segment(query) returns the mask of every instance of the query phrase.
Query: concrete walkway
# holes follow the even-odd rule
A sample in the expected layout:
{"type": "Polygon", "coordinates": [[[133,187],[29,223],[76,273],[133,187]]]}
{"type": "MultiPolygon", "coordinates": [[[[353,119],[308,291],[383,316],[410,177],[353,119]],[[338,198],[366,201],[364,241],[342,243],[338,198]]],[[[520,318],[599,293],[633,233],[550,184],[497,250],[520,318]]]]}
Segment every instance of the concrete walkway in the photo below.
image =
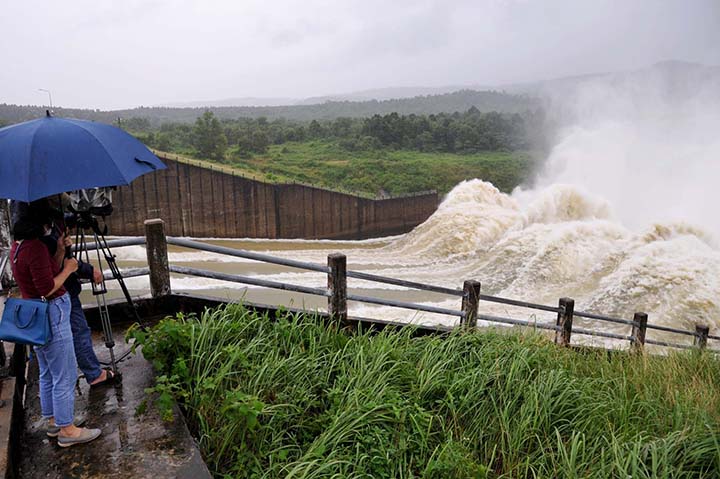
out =
{"type": "MultiPolygon", "coordinates": [[[[142,416],[136,416],[136,409],[146,397],[144,389],[152,385],[152,367],[139,352],[118,365],[123,377],[122,385],[91,389],[82,378],[76,401],[76,414],[83,412],[87,415],[87,427],[101,427],[103,435],[93,442],[64,449],[57,446],[56,441],[47,437],[42,427],[37,384],[37,367],[34,361],[30,363],[26,396],[25,428],[20,449],[20,478],[179,478],[198,479],[211,477],[180,415],[176,413],[174,422],[163,422],[152,404],[142,416]]],[[[123,342],[124,332],[116,331],[116,357],[130,347],[123,342]]],[[[97,336],[95,349],[101,361],[108,357],[107,350],[97,336]]]]}

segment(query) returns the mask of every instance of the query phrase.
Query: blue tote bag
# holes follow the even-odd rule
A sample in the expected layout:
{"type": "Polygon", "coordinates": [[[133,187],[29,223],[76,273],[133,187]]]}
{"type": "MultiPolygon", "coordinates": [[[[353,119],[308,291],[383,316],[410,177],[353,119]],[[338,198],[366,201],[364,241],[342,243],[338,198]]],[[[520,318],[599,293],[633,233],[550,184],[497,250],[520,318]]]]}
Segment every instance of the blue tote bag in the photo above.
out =
{"type": "Polygon", "coordinates": [[[48,303],[42,300],[10,298],[6,300],[0,324],[0,340],[21,344],[40,346],[47,344],[51,337],[48,303]]]}
{"type": "MultiPolygon", "coordinates": [[[[49,342],[52,334],[48,309],[49,305],[45,298],[36,299],[7,298],[0,323],[0,340],[20,344],[42,346],[49,342]]],[[[13,258],[13,263],[16,263],[22,242],[20,241],[13,258]]]]}

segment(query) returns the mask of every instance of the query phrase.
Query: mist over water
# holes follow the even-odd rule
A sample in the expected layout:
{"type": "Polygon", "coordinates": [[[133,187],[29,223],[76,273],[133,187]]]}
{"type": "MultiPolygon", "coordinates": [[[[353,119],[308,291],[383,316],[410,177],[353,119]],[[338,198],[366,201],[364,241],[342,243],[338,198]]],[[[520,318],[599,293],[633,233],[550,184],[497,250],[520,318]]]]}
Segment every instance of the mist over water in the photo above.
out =
{"type": "Polygon", "coordinates": [[[549,85],[544,91],[551,117],[561,126],[554,146],[537,184],[541,186],[557,183],[571,184],[607,199],[616,218],[631,227],[643,227],[657,221],[680,221],[702,226],[716,236],[720,236],[720,217],[712,213],[720,200],[720,134],[720,68],[673,62],[667,62],[639,72],[604,76],[581,81],[571,85],[549,85]]]}
{"type": "Polygon", "coordinates": [[[720,217],[715,212],[720,200],[720,68],[669,62],[638,72],[597,77],[559,85],[548,85],[544,91],[551,117],[560,126],[556,142],[532,190],[517,189],[512,196],[530,211],[543,204],[544,219],[535,218],[521,233],[504,237],[496,247],[516,236],[524,244],[531,242],[515,272],[529,269],[539,256],[543,261],[531,275],[515,274],[504,294],[520,294],[544,288],[539,283],[552,278],[541,271],[548,268],[561,278],[564,292],[581,299],[584,308],[628,316],[633,309],[651,312],[652,320],[675,326],[692,327],[694,321],[719,326],[718,296],[720,217]],[[566,196],[555,211],[543,203],[559,196],[548,192],[563,190],[566,196]],[[560,222],[552,231],[542,231],[545,240],[531,238],[548,221],[560,222]],[[549,256],[547,238],[563,238],[550,244],[549,256]],[[526,254],[534,248],[537,254],[526,254]]]}

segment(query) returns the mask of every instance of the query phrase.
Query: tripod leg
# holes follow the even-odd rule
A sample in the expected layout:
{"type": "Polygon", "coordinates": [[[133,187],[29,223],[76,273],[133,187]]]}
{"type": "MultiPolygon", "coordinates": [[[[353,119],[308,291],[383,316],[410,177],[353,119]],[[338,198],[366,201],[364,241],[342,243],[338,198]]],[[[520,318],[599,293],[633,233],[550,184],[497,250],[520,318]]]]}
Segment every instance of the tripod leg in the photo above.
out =
{"type": "MultiPolygon", "coordinates": [[[[106,302],[106,289],[103,279],[102,289],[96,293],[94,292],[96,297],[99,311],[105,344],[109,351],[111,364],[113,373],[117,376],[117,364],[115,359],[114,350],[115,343],[108,308],[106,302]]],[[[96,250],[98,265],[102,271],[102,260],[100,252],[101,247],[99,245],[96,250]]],[[[100,245],[97,231],[94,235],[95,244],[100,245]]]]}
{"type": "Polygon", "coordinates": [[[109,313],[104,294],[96,296],[101,319],[105,344],[109,351],[110,357],[110,362],[114,376],[118,375],[117,363],[115,358],[114,349],[115,344],[113,334],[109,313]]]}
{"type": "Polygon", "coordinates": [[[96,241],[101,247],[107,263],[113,276],[118,282],[125,298],[131,309],[135,317],[136,322],[140,325],[142,329],[147,329],[147,325],[143,319],[140,316],[130,294],[123,277],[117,265],[115,256],[111,251],[106,239],[105,236],[96,231],[96,241]],[[98,236],[102,242],[97,241],[98,236]]]}

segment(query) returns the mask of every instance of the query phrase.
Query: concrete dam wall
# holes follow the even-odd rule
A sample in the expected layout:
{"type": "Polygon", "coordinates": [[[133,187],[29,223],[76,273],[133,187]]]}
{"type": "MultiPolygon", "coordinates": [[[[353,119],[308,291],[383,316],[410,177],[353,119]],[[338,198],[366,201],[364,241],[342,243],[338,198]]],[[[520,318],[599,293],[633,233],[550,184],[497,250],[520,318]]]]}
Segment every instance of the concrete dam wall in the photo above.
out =
{"type": "Polygon", "coordinates": [[[113,196],[114,212],[107,220],[110,235],[144,235],[143,223],[145,219],[159,217],[165,221],[167,234],[176,236],[232,238],[315,239],[359,239],[405,233],[426,220],[436,209],[438,202],[438,193],[431,193],[386,199],[370,199],[309,186],[292,184],[271,184],[239,176],[223,171],[161,157],[168,168],[136,179],[131,185],[119,187],[113,196]]]}

